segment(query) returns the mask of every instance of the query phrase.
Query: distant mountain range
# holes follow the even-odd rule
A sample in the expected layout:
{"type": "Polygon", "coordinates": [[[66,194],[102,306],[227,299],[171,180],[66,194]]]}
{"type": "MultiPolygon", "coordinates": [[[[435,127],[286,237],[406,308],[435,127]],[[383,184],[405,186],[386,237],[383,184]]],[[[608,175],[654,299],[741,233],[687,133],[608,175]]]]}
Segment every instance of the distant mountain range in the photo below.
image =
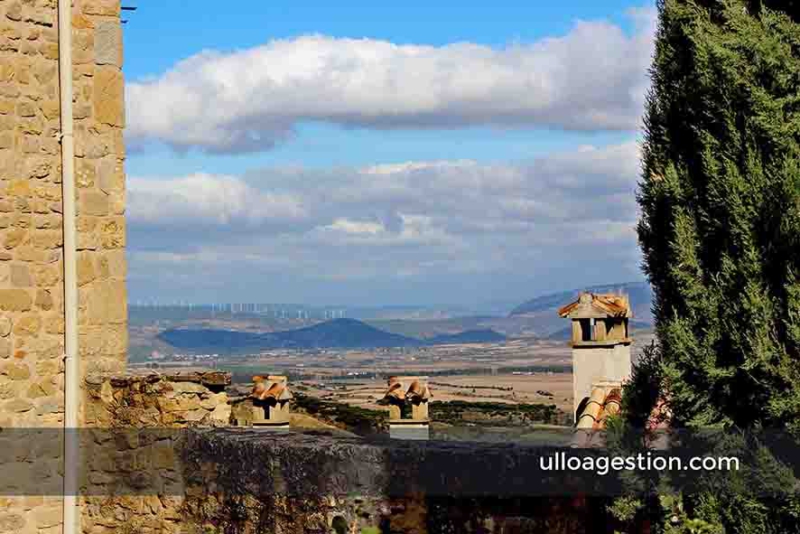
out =
{"type": "Polygon", "coordinates": [[[256,333],[227,330],[179,328],[166,330],[158,335],[159,339],[175,348],[196,352],[201,351],[222,353],[280,349],[364,348],[415,347],[431,345],[497,342],[507,339],[503,335],[491,330],[480,330],[466,331],[450,335],[442,335],[423,340],[384,331],[354,319],[336,319],[304,328],[266,333],[256,333]]]}
{"type": "Polygon", "coordinates": [[[356,319],[336,319],[296,328],[286,325],[271,325],[272,330],[279,326],[278,331],[266,332],[271,326],[253,323],[247,328],[226,329],[228,324],[216,329],[211,325],[172,322],[174,327],[159,333],[157,339],[176,349],[190,352],[235,353],[283,348],[311,349],[320,348],[364,348],[417,347],[434,345],[500,342],[510,337],[536,337],[542,339],[560,340],[569,338],[570,328],[568,322],[556,315],[558,308],[574,300],[582,290],[600,293],[625,293],[630,297],[634,315],[632,327],[645,331],[652,327],[652,295],[649,283],[633,282],[592,286],[539,296],[522,303],[506,315],[484,316],[472,315],[453,317],[420,314],[408,319],[406,308],[385,308],[404,318],[392,318],[394,313],[387,313],[380,319],[368,319],[364,322],[356,319]]]}
{"type": "Polygon", "coordinates": [[[593,286],[540,296],[527,301],[511,311],[511,316],[555,310],[576,299],[582,290],[594,293],[622,293],[628,295],[635,316],[641,321],[648,322],[646,318],[651,318],[652,292],[650,286],[644,282],[635,282],[631,283],[624,283],[593,286]]]}

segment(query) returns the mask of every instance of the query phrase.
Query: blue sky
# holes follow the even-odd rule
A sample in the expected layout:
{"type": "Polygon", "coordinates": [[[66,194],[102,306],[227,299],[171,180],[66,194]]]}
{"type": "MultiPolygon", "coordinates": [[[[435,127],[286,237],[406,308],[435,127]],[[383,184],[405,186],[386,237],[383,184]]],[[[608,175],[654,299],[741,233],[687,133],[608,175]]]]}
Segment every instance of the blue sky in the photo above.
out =
{"type": "Polygon", "coordinates": [[[475,2],[408,0],[401,2],[348,1],[340,2],[281,0],[244,0],[229,7],[217,1],[201,0],[183,1],[169,0],[157,3],[129,0],[128,4],[138,6],[138,11],[124,14],[129,21],[125,28],[125,75],[134,78],[159,74],[171,67],[177,60],[190,56],[204,49],[233,50],[256,46],[268,40],[292,37],[303,34],[318,33],[336,37],[384,39],[399,44],[420,44],[442,45],[465,40],[500,47],[514,40],[530,41],[566,34],[577,19],[610,21],[630,31],[631,26],[624,13],[632,7],[648,7],[648,2],[574,0],[563,2],[533,2],[529,1],[475,2]]]}
{"type": "Polygon", "coordinates": [[[131,299],[367,304],[454,304],[479,306],[480,302],[524,298],[553,289],[641,278],[633,228],[640,118],[655,15],[651,5],[618,1],[464,3],[407,1],[403,3],[250,1],[237,3],[235,9],[207,1],[147,3],[129,0],[139,11],[125,14],[125,71],[128,87],[129,258],[131,299]],[[586,217],[582,225],[575,222],[575,211],[586,217]]]}

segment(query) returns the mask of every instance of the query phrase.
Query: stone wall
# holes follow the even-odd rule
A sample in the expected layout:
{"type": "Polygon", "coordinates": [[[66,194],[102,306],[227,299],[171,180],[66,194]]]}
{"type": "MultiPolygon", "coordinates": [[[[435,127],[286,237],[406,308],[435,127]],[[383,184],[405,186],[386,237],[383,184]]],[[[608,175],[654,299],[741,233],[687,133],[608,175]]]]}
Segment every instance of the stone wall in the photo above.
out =
{"type": "Polygon", "coordinates": [[[85,375],[102,372],[119,373],[125,371],[127,355],[127,310],[125,246],[126,242],[125,209],[124,138],[124,84],[122,72],[122,35],[120,21],[120,0],[73,0],[73,59],[76,102],[74,106],[77,203],[79,312],[79,348],[85,375]]]}
{"type": "Polygon", "coordinates": [[[199,372],[178,372],[166,374],[129,372],[123,375],[90,375],[87,379],[86,427],[95,428],[152,428],[161,429],[197,426],[220,427],[229,426],[231,419],[231,409],[225,389],[231,382],[231,374],[211,371],[199,372]]]}
{"type": "MultiPolygon", "coordinates": [[[[64,336],[62,198],[57,13],[56,0],[0,0],[0,427],[59,427],[63,425],[64,397],[64,336]]],[[[123,125],[124,121],[121,32],[119,0],[73,0],[74,69],[75,95],[74,102],[79,261],[80,341],[85,370],[119,371],[125,368],[127,344],[125,285],[125,198],[123,125]]],[[[61,532],[61,497],[16,497],[0,495],[0,532],[42,533],[61,532]]],[[[48,451],[60,462],[60,448],[51,446],[48,451]]],[[[62,469],[54,469],[50,475],[57,480],[62,469]]]]}
{"type": "MultiPolygon", "coordinates": [[[[449,442],[408,442],[379,437],[368,439],[337,436],[324,430],[283,432],[229,426],[235,419],[225,387],[231,376],[213,372],[89,377],[88,383],[87,422],[91,427],[84,431],[83,529],[86,534],[135,533],[272,534],[328,534],[332,533],[403,534],[543,532],[568,533],[610,532],[600,518],[609,500],[563,496],[586,495],[598,491],[598,478],[579,473],[567,478],[539,468],[539,459],[564,449],[545,447],[449,442]]],[[[604,491],[612,489],[605,481],[604,491]]]]}
{"type": "MultiPolygon", "coordinates": [[[[0,362],[0,426],[59,425],[63,420],[63,367],[61,360],[64,345],[62,200],[59,131],[58,40],[56,2],[36,0],[1,0],[0,11],[0,362]]],[[[73,29],[74,47],[75,131],[77,202],[80,350],[86,370],[118,372],[125,369],[127,344],[125,277],[125,238],[124,119],[121,36],[118,0],[74,2],[73,29]]]]}
{"type": "Polygon", "coordinates": [[[572,477],[540,469],[540,458],[565,450],[551,447],[449,442],[414,442],[383,439],[338,438],[318,431],[282,433],[243,428],[191,430],[179,456],[186,495],[178,512],[184,525],[195,532],[235,534],[328,534],[332,533],[409,534],[481,533],[486,534],[531,533],[613,533],[604,513],[610,499],[598,495],[601,482],[605,492],[621,489],[591,474],[577,473],[572,477]]]}
{"type": "Polygon", "coordinates": [[[630,378],[632,370],[631,347],[630,343],[622,343],[602,345],[596,345],[591,342],[575,345],[572,350],[573,364],[573,417],[577,417],[577,411],[582,402],[590,396],[593,384],[608,381],[622,383],[630,378]]]}
{"type": "Polygon", "coordinates": [[[230,382],[230,374],[214,372],[193,372],[168,374],[127,374],[120,376],[90,376],[87,382],[86,429],[82,431],[85,471],[82,485],[83,503],[83,531],[92,534],[127,532],[131,533],[186,532],[187,525],[179,514],[184,502],[185,488],[180,453],[188,428],[226,427],[232,417],[225,388],[230,382]]]}

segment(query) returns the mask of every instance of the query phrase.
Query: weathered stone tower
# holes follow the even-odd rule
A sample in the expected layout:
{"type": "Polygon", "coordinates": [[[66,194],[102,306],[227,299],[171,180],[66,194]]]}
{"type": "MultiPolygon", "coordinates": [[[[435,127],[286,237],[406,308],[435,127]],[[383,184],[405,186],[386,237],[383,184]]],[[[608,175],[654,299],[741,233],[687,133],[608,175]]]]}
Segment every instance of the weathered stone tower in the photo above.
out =
{"type": "Polygon", "coordinates": [[[571,319],[572,323],[572,340],[574,413],[577,419],[581,407],[588,402],[592,391],[593,384],[604,383],[620,384],[629,378],[631,373],[631,348],[632,340],[629,333],[629,323],[632,313],[628,299],[626,295],[581,293],[577,300],[561,308],[558,313],[561,317],[571,319]]]}

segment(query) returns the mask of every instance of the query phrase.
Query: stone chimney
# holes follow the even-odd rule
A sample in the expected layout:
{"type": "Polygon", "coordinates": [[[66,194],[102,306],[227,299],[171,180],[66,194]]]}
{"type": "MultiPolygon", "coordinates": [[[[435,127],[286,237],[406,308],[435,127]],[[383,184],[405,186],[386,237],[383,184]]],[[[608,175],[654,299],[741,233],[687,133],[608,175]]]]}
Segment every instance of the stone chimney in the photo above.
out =
{"type": "Polygon", "coordinates": [[[559,315],[572,321],[572,337],[571,342],[573,362],[573,390],[574,412],[577,421],[579,409],[589,401],[593,384],[601,382],[622,383],[631,376],[631,340],[629,330],[629,319],[633,316],[627,295],[605,294],[595,294],[583,292],[577,300],[563,307],[558,311],[559,315]]]}

